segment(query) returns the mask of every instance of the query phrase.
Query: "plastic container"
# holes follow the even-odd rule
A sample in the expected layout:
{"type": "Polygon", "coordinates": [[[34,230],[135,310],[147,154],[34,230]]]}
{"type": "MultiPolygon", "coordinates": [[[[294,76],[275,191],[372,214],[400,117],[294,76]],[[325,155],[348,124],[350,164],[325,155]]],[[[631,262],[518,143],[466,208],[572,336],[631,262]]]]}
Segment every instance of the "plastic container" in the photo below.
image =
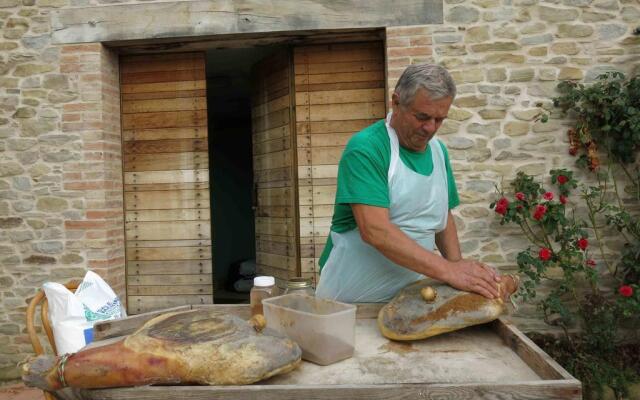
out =
{"type": "Polygon", "coordinates": [[[315,292],[311,284],[311,280],[304,278],[293,278],[287,281],[285,290],[283,294],[289,294],[296,293],[309,295],[314,297],[315,292]]]}
{"type": "Polygon", "coordinates": [[[254,285],[250,292],[250,306],[252,315],[263,314],[263,305],[262,301],[265,299],[276,296],[280,293],[275,285],[275,278],[272,276],[258,276],[254,278],[254,285]]]}
{"type": "Polygon", "coordinates": [[[286,335],[296,342],[302,350],[302,358],[320,365],[327,365],[353,356],[355,341],[356,306],[348,304],[301,294],[288,294],[263,300],[265,318],[267,322],[267,326],[286,335]]]}

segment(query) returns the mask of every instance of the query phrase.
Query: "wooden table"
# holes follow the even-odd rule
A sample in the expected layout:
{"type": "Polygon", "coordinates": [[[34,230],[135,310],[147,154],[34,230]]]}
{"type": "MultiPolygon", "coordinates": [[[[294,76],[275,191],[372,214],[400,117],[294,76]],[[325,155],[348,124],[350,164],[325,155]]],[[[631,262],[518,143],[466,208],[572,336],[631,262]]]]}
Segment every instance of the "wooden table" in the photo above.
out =
{"type": "MultiPolygon", "coordinates": [[[[516,328],[511,324],[501,319],[489,324],[469,328],[419,341],[405,343],[390,341],[380,335],[375,321],[380,305],[365,304],[358,306],[356,333],[356,349],[352,358],[327,366],[319,366],[305,361],[294,371],[253,385],[241,386],[153,386],[75,391],[80,398],[87,400],[155,399],[178,400],[187,399],[252,400],[257,399],[290,400],[395,399],[546,399],[582,399],[581,384],[516,328]]],[[[100,343],[107,343],[132,332],[151,318],[167,310],[133,316],[122,320],[99,323],[94,327],[94,338],[100,343]]],[[[211,307],[249,319],[250,313],[248,305],[207,305],[178,307],[170,310],[184,310],[203,307],[211,307]]]]}

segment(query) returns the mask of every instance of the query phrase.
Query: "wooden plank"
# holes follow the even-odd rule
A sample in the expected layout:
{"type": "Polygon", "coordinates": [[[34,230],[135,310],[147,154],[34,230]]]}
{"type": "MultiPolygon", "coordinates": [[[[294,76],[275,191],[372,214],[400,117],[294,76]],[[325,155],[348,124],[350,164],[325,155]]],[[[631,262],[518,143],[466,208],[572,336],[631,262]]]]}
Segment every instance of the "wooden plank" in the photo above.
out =
{"type": "Polygon", "coordinates": [[[433,24],[440,24],[443,20],[443,2],[399,0],[392,2],[383,0],[327,2],[316,0],[281,0],[276,3],[268,3],[243,0],[222,3],[201,0],[187,2],[175,1],[156,3],[111,4],[108,8],[92,6],[54,9],[51,13],[52,44],[108,42],[123,42],[140,39],[182,38],[215,35],[316,30],[338,30],[433,24]]]}
{"type": "Polygon", "coordinates": [[[285,150],[261,155],[254,156],[254,168],[256,171],[278,169],[278,168],[289,167],[292,165],[292,151],[289,149],[285,150]]]}
{"type": "Polygon", "coordinates": [[[348,72],[360,72],[382,70],[385,68],[384,61],[380,59],[380,60],[359,61],[349,62],[334,62],[312,63],[313,64],[305,63],[299,63],[294,65],[294,70],[296,75],[311,74],[322,74],[348,72]]]}
{"type": "Polygon", "coordinates": [[[155,140],[172,139],[207,138],[207,127],[175,127],[173,128],[147,129],[123,130],[123,139],[125,142],[130,141],[155,140]]]}
{"type": "MultiPolygon", "coordinates": [[[[283,181],[287,182],[292,183],[293,170],[292,166],[288,165],[281,167],[265,169],[258,169],[254,159],[254,181],[258,183],[272,182],[277,181],[283,181]]],[[[290,158],[291,154],[289,153],[288,157],[290,158]]]]}
{"type": "Polygon", "coordinates": [[[127,275],[133,275],[156,274],[158,275],[169,274],[208,274],[212,273],[212,260],[181,260],[179,261],[131,261],[127,262],[127,275]]]}
{"type": "Polygon", "coordinates": [[[186,152],[196,152],[207,151],[208,147],[208,143],[206,139],[172,139],[162,140],[140,141],[133,141],[125,142],[123,150],[125,154],[175,153],[186,152]]]}
{"type": "Polygon", "coordinates": [[[202,97],[206,97],[206,90],[202,89],[196,90],[167,91],[158,92],[126,93],[121,93],[121,98],[123,101],[136,100],[163,99],[183,98],[202,97]]]}
{"type": "Polygon", "coordinates": [[[180,153],[167,153],[145,154],[125,154],[123,164],[126,172],[139,171],[181,170],[186,170],[208,166],[209,161],[207,152],[184,152],[180,153]]]}
{"type": "Polygon", "coordinates": [[[290,111],[288,107],[283,109],[261,116],[253,118],[252,123],[252,130],[255,132],[259,132],[283,126],[289,124],[290,120],[290,111]]]}
{"type": "Polygon", "coordinates": [[[288,187],[283,188],[278,188],[262,189],[258,191],[258,195],[257,199],[259,207],[266,206],[292,206],[294,202],[293,196],[294,190],[288,187]]]}
{"type": "Polygon", "coordinates": [[[156,295],[166,295],[170,296],[177,295],[198,295],[213,294],[213,288],[212,284],[202,285],[190,284],[188,285],[153,286],[140,286],[132,285],[128,287],[128,295],[139,295],[143,296],[156,295]]]}
{"type": "Polygon", "coordinates": [[[257,384],[245,386],[149,386],[145,387],[92,390],[82,390],[83,399],[92,400],[117,400],[140,399],[175,400],[176,395],[193,400],[215,399],[220,400],[294,400],[302,399],[317,400],[347,400],[358,399],[377,400],[427,399],[524,400],[543,400],[558,399],[577,400],[582,398],[581,389],[574,382],[556,381],[533,381],[535,382],[483,383],[468,383],[438,384],[428,383],[406,384],[362,385],[264,385],[257,384]]]}
{"type": "Polygon", "coordinates": [[[139,192],[131,192],[125,193],[125,203],[128,209],[161,209],[194,208],[200,207],[184,207],[183,204],[192,201],[204,204],[208,203],[210,194],[208,190],[181,190],[179,191],[161,191],[139,192]]]}
{"type": "Polygon", "coordinates": [[[369,81],[347,82],[328,83],[312,84],[302,84],[296,85],[296,92],[312,92],[316,91],[339,90],[367,89],[370,88],[384,88],[385,86],[384,81],[377,80],[375,81],[369,81]]]}
{"type": "Polygon", "coordinates": [[[296,105],[336,104],[351,103],[358,103],[364,101],[368,102],[375,101],[384,102],[385,96],[385,90],[382,88],[376,88],[372,89],[363,89],[341,90],[326,91],[306,92],[296,92],[296,105]]]}
{"type": "Polygon", "coordinates": [[[315,148],[325,147],[330,146],[338,146],[344,148],[348,142],[355,133],[329,133],[325,134],[315,134],[309,135],[310,143],[310,147],[315,148]]]}
{"type": "Polygon", "coordinates": [[[206,97],[192,97],[190,98],[180,98],[158,99],[132,100],[123,101],[121,105],[121,112],[124,114],[166,111],[191,110],[207,110],[207,104],[206,97]]]}
{"type": "Polygon", "coordinates": [[[257,234],[261,234],[283,236],[291,236],[295,234],[294,221],[292,218],[263,217],[262,217],[255,217],[255,228],[257,234]]]}
{"type": "Polygon", "coordinates": [[[213,242],[209,239],[185,239],[181,240],[126,240],[126,247],[136,248],[159,247],[183,247],[206,246],[211,246],[213,242]]]}
{"type": "Polygon", "coordinates": [[[174,221],[172,222],[179,221],[210,220],[210,209],[188,209],[182,208],[180,209],[158,210],[136,210],[128,211],[125,216],[125,222],[142,221],[174,221]]]}
{"type": "Polygon", "coordinates": [[[492,327],[508,346],[532,369],[542,378],[551,380],[556,379],[572,380],[578,383],[580,383],[571,376],[572,375],[556,362],[525,335],[521,332],[512,324],[500,318],[492,323],[492,327]]]}
{"type": "Polygon", "coordinates": [[[151,286],[164,286],[169,283],[173,285],[210,285],[213,283],[212,274],[180,274],[166,275],[128,275],[128,284],[132,285],[151,286]]]}
{"type": "MultiPolygon", "coordinates": [[[[347,62],[376,61],[381,59],[383,50],[380,44],[373,42],[373,47],[364,47],[368,44],[363,44],[364,46],[359,48],[357,47],[337,48],[334,46],[328,46],[322,49],[313,49],[307,50],[301,48],[294,52],[294,64],[314,64],[340,62],[340,63],[347,62]]],[[[367,45],[371,46],[372,42],[367,45]]]]}
{"type": "Polygon", "coordinates": [[[200,69],[204,70],[205,66],[205,61],[202,53],[179,53],[179,57],[172,59],[168,58],[165,53],[160,57],[153,58],[153,56],[149,55],[145,57],[135,56],[121,56],[121,60],[120,74],[126,74],[140,72],[163,71],[174,71],[200,69]]]}
{"type": "Polygon", "coordinates": [[[367,103],[329,104],[306,106],[298,106],[297,109],[301,110],[302,114],[296,114],[297,121],[323,121],[340,120],[379,119],[384,118],[385,114],[385,102],[369,102],[367,103]],[[309,109],[308,113],[305,111],[309,109]]]}
{"type": "Polygon", "coordinates": [[[342,155],[344,151],[344,146],[336,146],[332,147],[311,147],[311,159],[313,165],[335,165],[339,162],[342,155]]]}
{"type": "Polygon", "coordinates": [[[261,252],[286,256],[296,257],[296,252],[295,243],[272,242],[272,241],[261,240],[256,242],[256,251],[261,252]]]}
{"type": "Polygon", "coordinates": [[[260,252],[256,252],[256,264],[266,265],[267,266],[291,271],[295,271],[297,264],[295,257],[285,256],[277,254],[268,253],[260,252]]]}
{"type": "Polygon", "coordinates": [[[134,84],[155,83],[164,82],[187,81],[194,81],[206,79],[204,68],[200,68],[198,69],[168,71],[135,72],[131,73],[121,73],[120,78],[122,84],[134,84]]]}
{"type": "Polygon", "coordinates": [[[166,82],[152,83],[130,84],[121,85],[121,94],[142,93],[169,92],[191,90],[202,90],[206,89],[206,80],[200,80],[196,81],[182,81],[166,82]]]}
{"type": "Polygon", "coordinates": [[[252,109],[252,118],[262,117],[271,113],[284,109],[288,109],[290,106],[291,99],[289,95],[286,95],[273,100],[261,105],[255,106],[252,109]]]}
{"type": "Polygon", "coordinates": [[[207,221],[181,221],[178,225],[175,221],[149,222],[134,221],[125,223],[125,233],[128,240],[174,240],[197,239],[211,239],[211,224],[207,221]]]}
{"type": "Polygon", "coordinates": [[[258,143],[253,143],[253,155],[259,155],[271,153],[279,151],[287,150],[291,148],[291,137],[284,137],[277,139],[271,140],[258,143]]]}
{"type": "Polygon", "coordinates": [[[180,183],[182,184],[190,182],[208,182],[209,178],[209,173],[208,169],[196,169],[194,170],[180,170],[158,171],[125,172],[124,176],[126,185],[143,185],[173,183],[180,183]]]}
{"type": "Polygon", "coordinates": [[[255,132],[253,138],[254,138],[253,143],[259,143],[275,139],[286,137],[290,135],[290,125],[286,125],[279,127],[259,132],[255,132]]]}
{"type": "Polygon", "coordinates": [[[202,260],[211,259],[212,254],[210,246],[196,246],[194,247],[186,247],[142,248],[126,248],[126,254],[127,260],[134,261],[154,261],[177,260],[202,260]]]}
{"type": "Polygon", "coordinates": [[[270,206],[260,205],[255,212],[255,217],[288,217],[292,218],[295,214],[294,210],[292,206],[270,206]]]}
{"type": "Polygon", "coordinates": [[[209,182],[178,182],[176,183],[166,183],[136,184],[124,184],[124,192],[137,192],[160,191],[190,190],[205,189],[209,188],[209,182]]]}
{"type": "Polygon", "coordinates": [[[184,306],[195,304],[209,304],[213,303],[213,295],[176,295],[174,296],[128,296],[128,304],[127,304],[129,313],[142,313],[171,307],[184,306]]]}
{"type": "MultiPolygon", "coordinates": [[[[296,75],[295,80],[296,87],[299,85],[310,85],[319,84],[338,83],[367,82],[384,80],[384,70],[378,70],[376,71],[354,72],[328,73],[329,74],[302,75],[296,75]]],[[[296,88],[297,91],[300,90],[296,88]]]]}
{"type": "Polygon", "coordinates": [[[132,114],[126,114],[122,115],[122,129],[165,128],[181,127],[190,126],[205,126],[207,121],[207,115],[206,110],[195,110],[193,111],[187,111],[155,112],[132,114]]]}
{"type": "Polygon", "coordinates": [[[373,119],[355,120],[339,120],[317,121],[302,122],[297,124],[297,134],[314,134],[337,133],[355,133],[382,119],[380,118],[371,118],[373,119]]]}

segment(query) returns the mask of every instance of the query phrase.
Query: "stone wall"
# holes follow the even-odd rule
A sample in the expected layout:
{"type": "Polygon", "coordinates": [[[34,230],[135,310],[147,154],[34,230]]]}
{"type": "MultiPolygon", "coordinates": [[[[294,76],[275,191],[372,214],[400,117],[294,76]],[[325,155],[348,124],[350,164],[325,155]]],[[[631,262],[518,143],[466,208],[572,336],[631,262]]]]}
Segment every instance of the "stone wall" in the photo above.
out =
{"type": "Polygon", "coordinates": [[[64,282],[74,277],[82,277],[87,269],[93,269],[104,277],[120,295],[124,295],[124,247],[118,71],[117,56],[100,44],[57,46],[50,45],[49,9],[61,3],[2,0],[0,6],[0,255],[0,379],[17,376],[16,364],[33,351],[25,331],[25,313],[27,301],[46,280],[64,282]]]}
{"type": "MultiPolygon", "coordinates": [[[[124,290],[124,263],[121,156],[117,55],[98,44],[51,46],[50,11],[54,8],[121,3],[113,0],[0,0],[0,379],[16,376],[15,364],[32,351],[25,333],[24,315],[27,300],[45,280],[65,281],[82,275],[88,267],[97,271],[122,295],[124,290]]],[[[640,23],[640,3],[636,0],[448,0],[445,4],[445,24],[436,26],[387,28],[388,86],[392,89],[403,67],[411,62],[434,61],[449,68],[459,85],[459,97],[439,135],[449,147],[462,202],[456,213],[464,254],[499,266],[504,271],[514,270],[514,255],[528,244],[516,232],[499,226],[487,205],[494,197],[494,185],[521,170],[542,175],[552,167],[572,166],[564,132],[568,124],[554,111],[547,125],[534,120],[541,106],[551,110],[550,101],[559,79],[591,80],[603,70],[616,69],[629,74],[640,72],[640,37],[632,34],[640,23]]],[[[544,327],[531,305],[523,305],[517,321],[523,329],[544,327]]]]}

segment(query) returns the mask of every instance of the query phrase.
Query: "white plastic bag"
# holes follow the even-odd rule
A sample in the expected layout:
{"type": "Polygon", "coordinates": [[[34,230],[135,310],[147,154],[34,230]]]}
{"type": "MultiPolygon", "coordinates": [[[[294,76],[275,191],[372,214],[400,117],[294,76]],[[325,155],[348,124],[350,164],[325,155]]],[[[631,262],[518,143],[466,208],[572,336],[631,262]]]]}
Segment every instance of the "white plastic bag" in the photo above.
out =
{"type": "Polygon", "coordinates": [[[93,322],[127,317],[120,301],[107,283],[99,275],[89,270],[74,294],[61,284],[47,281],[43,286],[49,305],[49,316],[53,331],[58,354],[74,353],[92,341],[93,335],[93,322]]]}

